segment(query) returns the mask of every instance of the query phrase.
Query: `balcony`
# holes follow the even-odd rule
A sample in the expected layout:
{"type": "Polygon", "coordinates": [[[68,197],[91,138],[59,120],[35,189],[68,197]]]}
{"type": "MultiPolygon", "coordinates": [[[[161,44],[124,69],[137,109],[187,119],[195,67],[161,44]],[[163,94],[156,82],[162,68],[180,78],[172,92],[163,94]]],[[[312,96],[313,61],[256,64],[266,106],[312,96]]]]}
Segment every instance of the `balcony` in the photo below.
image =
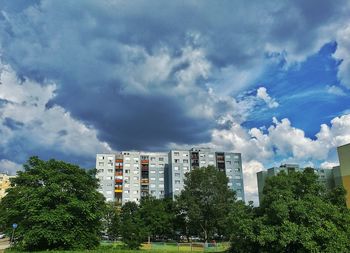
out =
{"type": "Polygon", "coordinates": [[[115,192],[118,193],[122,193],[123,190],[121,189],[115,189],[115,192]]]}
{"type": "Polygon", "coordinates": [[[149,160],[141,160],[141,164],[148,164],[149,162],[149,160]]]}
{"type": "Polygon", "coordinates": [[[123,179],[115,179],[115,183],[123,183],[123,179]]]}
{"type": "Polygon", "coordinates": [[[149,179],[141,179],[141,184],[149,184],[149,179]]]}
{"type": "Polygon", "coordinates": [[[116,163],[123,163],[123,159],[116,159],[116,163]]]}

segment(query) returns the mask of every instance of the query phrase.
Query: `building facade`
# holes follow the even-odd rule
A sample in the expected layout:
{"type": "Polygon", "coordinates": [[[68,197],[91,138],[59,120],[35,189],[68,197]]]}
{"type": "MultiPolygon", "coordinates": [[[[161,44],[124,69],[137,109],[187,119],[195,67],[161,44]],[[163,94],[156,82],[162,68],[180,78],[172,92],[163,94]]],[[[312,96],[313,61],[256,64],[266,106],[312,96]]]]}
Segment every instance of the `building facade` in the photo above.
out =
{"type": "Polygon", "coordinates": [[[11,187],[10,184],[10,179],[16,177],[14,176],[9,176],[9,175],[4,173],[0,173],[0,201],[6,194],[6,190],[11,187]]]}
{"type": "Polygon", "coordinates": [[[226,173],[229,180],[228,187],[236,192],[238,200],[244,200],[244,190],[241,154],[237,153],[223,152],[216,152],[208,148],[202,148],[196,149],[194,148],[190,150],[172,150],[168,152],[146,152],[124,151],[119,154],[96,154],[96,166],[97,172],[96,176],[100,182],[99,192],[103,194],[107,201],[114,201],[123,204],[129,201],[139,202],[142,197],[151,196],[158,198],[170,197],[174,198],[183,190],[185,177],[187,173],[196,168],[205,167],[211,165],[226,173]]]}
{"type": "Polygon", "coordinates": [[[337,182],[342,184],[346,191],[346,203],[348,208],[350,208],[350,143],[345,145],[344,145],[337,148],[337,151],[340,165],[334,168],[337,174],[337,179],[336,177],[337,182]]]}

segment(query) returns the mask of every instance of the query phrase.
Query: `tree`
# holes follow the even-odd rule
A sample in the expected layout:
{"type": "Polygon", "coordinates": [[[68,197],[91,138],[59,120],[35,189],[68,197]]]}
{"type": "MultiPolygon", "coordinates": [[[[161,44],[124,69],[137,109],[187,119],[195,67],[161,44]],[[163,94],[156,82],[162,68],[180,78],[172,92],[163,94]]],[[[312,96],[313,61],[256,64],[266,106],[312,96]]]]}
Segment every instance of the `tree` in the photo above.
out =
{"type": "Polygon", "coordinates": [[[350,252],[350,212],[342,205],[341,196],[345,192],[338,190],[329,195],[317,180],[317,176],[312,169],[307,169],[303,172],[278,173],[279,175],[267,179],[264,189],[264,196],[260,207],[255,209],[253,213],[241,220],[238,224],[236,232],[232,236],[232,252],[346,252],[350,252]]]}
{"type": "Polygon", "coordinates": [[[117,240],[120,235],[120,214],[121,210],[120,205],[115,203],[116,202],[109,202],[107,204],[105,216],[103,222],[104,220],[104,227],[109,239],[112,240],[117,240]]]}
{"type": "Polygon", "coordinates": [[[88,249],[93,248],[99,244],[101,225],[101,219],[105,207],[104,198],[101,194],[97,192],[98,182],[89,172],[74,165],[61,161],[53,160],[45,161],[41,160],[37,157],[31,157],[24,166],[24,171],[17,172],[17,177],[12,179],[11,183],[12,187],[8,190],[8,194],[4,197],[0,204],[0,213],[6,226],[8,235],[11,233],[11,224],[17,223],[16,236],[18,246],[26,250],[73,249],[88,249]]]}
{"type": "Polygon", "coordinates": [[[139,249],[142,242],[146,241],[147,237],[147,231],[144,224],[143,220],[141,218],[140,211],[138,205],[134,202],[128,202],[123,205],[121,212],[120,220],[121,224],[120,229],[122,240],[126,245],[130,249],[139,249]]]}
{"type": "Polygon", "coordinates": [[[169,204],[168,199],[156,199],[153,197],[146,197],[141,199],[140,206],[140,211],[141,217],[144,223],[147,230],[148,234],[152,239],[161,238],[163,239],[171,234],[172,234],[174,217],[175,215],[169,204]]]}
{"type": "Polygon", "coordinates": [[[214,166],[208,166],[210,167],[195,169],[186,175],[184,190],[183,190],[177,199],[178,215],[184,218],[188,234],[195,235],[199,235],[206,241],[212,239],[216,236],[221,236],[225,230],[227,214],[229,212],[236,200],[235,193],[227,187],[228,180],[224,172],[220,172],[214,166]]]}

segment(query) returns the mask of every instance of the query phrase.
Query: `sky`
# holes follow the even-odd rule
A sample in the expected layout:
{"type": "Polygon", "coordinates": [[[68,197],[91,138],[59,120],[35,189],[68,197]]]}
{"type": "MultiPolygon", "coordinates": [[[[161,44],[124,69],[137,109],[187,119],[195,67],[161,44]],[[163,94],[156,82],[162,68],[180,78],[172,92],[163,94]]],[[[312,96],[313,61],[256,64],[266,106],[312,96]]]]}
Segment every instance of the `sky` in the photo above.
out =
{"type": "Polygon", "coordinates": [[[242,153],[246,200],[257,202],[256,172],[283,163],[299,163],[303,166],[330,168],[338,163],[336,147],[350,142],[350,2],[346,0],[243,1],[229,0],[214,1],[93,0],[20,0],[12,1],[0,0],[0,171],[14,174],[30,156],[36,155],[43,159],[55,158],[78,164],[85,168],[95,167],[95,153],[114,152],[125,150],[163,151],[198,146],[242,153]]]}

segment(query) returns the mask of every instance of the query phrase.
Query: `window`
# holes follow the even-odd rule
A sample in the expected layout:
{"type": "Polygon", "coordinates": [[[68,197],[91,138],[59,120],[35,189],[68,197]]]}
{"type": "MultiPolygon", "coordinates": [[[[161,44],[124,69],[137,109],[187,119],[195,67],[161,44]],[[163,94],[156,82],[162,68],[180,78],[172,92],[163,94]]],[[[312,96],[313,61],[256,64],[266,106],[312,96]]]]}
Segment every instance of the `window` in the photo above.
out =
{"type": "Polygon", "coordinates": [[[155,170],[151,170],[150,172],[151,174],[155,174],[157,172],[155,170]]]}
{"type": "Polygon", "coordinates": [[[175,173],[175,177],[180,177],[180,173],[175,173]]]}
{"type": "Polygon", "coordinates": [[[155,190],[151,190],[151,194],[154,195],[156,194],[156,191],[155,190]]]}
{"type": "Polygon", "coordinates": [[[104,166],[104,162],[99,162],[99,166],[104,166]]]}
{"type": "Polygon", "coordinates": [[[110,191],[106,191],[106,194],[112,194],[112,192],[110,191]]]}
{"type": "Polygon", "coordinates": [[[229,184],[228,182],[228,186],[232,186],[232,185],[231,181],[229,184]]]}
{"type": "Polygon", "coordinates": [[[152,188],[155,188],[156,187],[155,184],[150,184],[151,189],[152,188]]]}
{"type": "Polygon", "coordinates": [[[132,178],[135,180],[139,180],[139,177],[136,176],[132,178]]]}
{"type": "Polygon", "coordinates": [[[231,161],[226,161],[226,164],[231,165],[231,161]]]}
{"type": "Polygon", "coordinates": [[[215,156],[213,154],[209,154],[208,156],[209,158],[213,158],[215,156]]]}
{"type": "Polygon", "coordinates": [[[241,179],[241,176],[240,175],[236,175],[235,178],[236,179],[241,179]]]}
{"type": "Polygon", "coordinates": [[[161,190],[160,193],[162,196],[164,193],[164,191],[161,190]]]}
{"type": "Polygon", "coordinates": [[[214,161],[209,161],[208,164],[210,165],[214,165],[215,164],[214,161]]]}
{"type": "Polygon", "coordinates": [[[149,165],[151,166],[149,167],[155,167],[155,164],[153,163],[149,165]]]}
{"type": "Polygon", "coordinates": [[[155,161],[157,159],[154,157],[150,157],[151,162],[152,161],[155,161]]]}
{"type": "Polygon", "coordinates": [[[159,174],[164,174],[164,172],[165,171],[161,170],[160,169],[159,174]]]}
{"type": "Polygon", "coordinates": [[[180,159],[174,159],[174,163],[179,163],[180,161],[180,159]]]}
{"type": "Polygon", "coordinates": [[[159,157],[159,161],[164,161],[164,158],[163,157],[159,157]]]}
{"type": "Polygon", "coordinates": [[[188,159],[183,159],[183,163],[188,163],[188,159]]]}
{"type": "Polygon", "coordinates": [[[164,178],[159,178],[159,181],[164,181],[164,178]]]}
{"type": "Polygon", "coordinates": [[[188,157],[188,154],[184,153],[183,156],[184,157],[188,157]]]}
{"type": "Polygon", "coordinates": [[[201,164],[205,164],[207,162],[205,161],[200,161],[201,164]]]}
{"type": "Polygon", "coordinates": [[[139,171],[135,171],[137,170],[133,171],[133,174],[137,175],[138,173],[139,175],[139,171]]]}
{"type": "Polygon", "coordinates": [[[183,170],[186,171],[188,170],[188,167],[183,167],[183,170]]]}
{"type": "Polygon", "coordinates": [[[153,177],[149,179],[152,180],[153,180],[153,181],[157,179],[153,177]]]}
{"type": "Polygon", "coordinates": [[[125,172],[127,174],[131,171],[128,169],[126,169],[125,172]]]}
{"type": "Polygon", "coordinates": [[[130,165],[131,164],[127,163],[123,166],[126,167],[130,167],[130,165]]]}
{"type": "Polygon", "coordinates": [[[159,188],[164,188],[164,184],[159,184],[159,188]]]}
{"type": "Polygon", "coordinates": [[[104,159],[104,156],[99,156],[99,159],[102,160],[104,159]]]}
{"type": "Polygon", "coordinates": [[[179,156],[179,152],[174,152],[175,157],[176,156],[179,156]]]}
{"type": "Polygon", "coordinates": [[[114,178],[110,177],[105,177],[106,180],[112,180],[114,178]]]}
{"type": "Polygon", "coordinates": [[[224,156],[227,158],[231,158],[231,156],[229,155],[224,156]]]}
{"type": "Polygon", "coordinates": [[[242,184],[240,183],[236,183],[237,186],[242,186],[242,184]]]}
{"type": "MultiPolygon", "coordinates": [[[[103,173],[104,171],[104,169],[98,169],[97,172],[99,173],[103,173]]],[[[1,177],[0,179],[2,179],[1,177]]]]}
{"type": "Polygon", "coordinates": [[[130,157],[126,157],[125,160],[128,161],[130,160],[130,157]]]}
{"type": "Polygon", "coordinates": [[[137,162],[139,161],[138,158],[133,158],[134,161],[137,162]]]}
{"type": "Polygon", "coordinates": [[[174,169],[175,171],[179,171],[179,167],[175,166],[174,169]]]}
{"type": "Polygon", "coordinates": [[[179,180],[175,180],[175,184],[180,184],[182,182],[179,180]]]}
{"type": "Polygon", "coordinates": [[[124,193],[129,194],[129,190],[124,190],[124,193]]]}

